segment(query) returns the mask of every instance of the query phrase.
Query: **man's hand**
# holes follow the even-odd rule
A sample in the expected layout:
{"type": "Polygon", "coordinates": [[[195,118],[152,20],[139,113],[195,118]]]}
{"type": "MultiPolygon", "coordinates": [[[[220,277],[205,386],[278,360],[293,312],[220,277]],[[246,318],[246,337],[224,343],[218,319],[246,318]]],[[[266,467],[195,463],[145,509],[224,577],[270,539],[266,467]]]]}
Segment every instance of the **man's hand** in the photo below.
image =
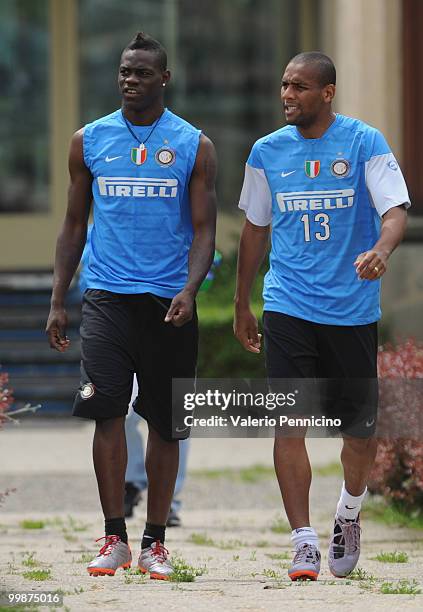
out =
{"type": "Polygon", "coordinates": [[[171,322],[176,327],[180,327],[191,320],[193,316],[194,302],[194,298],[193,294],[185,290],[183,290],[175,296],[172,301],[165,317],[165,322],[171,322]]]}
{"type": "Polygon", "coordinates": [[[256,354],[260,353],[261,341],[261,334],[258,333],[258,324],[257,319],[250,309],[249,307],[245,309],[235,309],[235,317],[233,326],[234,334],[243,347],[248,351],[256,354]]]}
{"type": "Polygon", "coordinates": [[[65,352],[70,345],[70,341],[66,335],[66,330],[68,322],[67,317],[67,313],[63,307],[52,307],[47,321],[46,332],[48,336],[50,347],[60,352],[65,352]]]}
{"type": "Polygon", "coordinates": [[[387,254],[379,250],[370,250],[358,255],[354,264],[359,279],[364,280],[375,280],[381,277],[386,272],[387,266],[387,254]]]}

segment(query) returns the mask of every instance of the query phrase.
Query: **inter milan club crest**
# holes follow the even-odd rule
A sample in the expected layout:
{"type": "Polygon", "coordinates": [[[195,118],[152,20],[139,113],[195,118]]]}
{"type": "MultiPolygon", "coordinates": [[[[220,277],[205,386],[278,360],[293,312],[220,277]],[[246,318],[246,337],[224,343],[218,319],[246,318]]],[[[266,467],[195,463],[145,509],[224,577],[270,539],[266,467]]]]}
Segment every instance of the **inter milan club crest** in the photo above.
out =
{"type": "Polygon", "coordinates": [[[137,147],[131,148],[131,160],[134,164],[139,165],[141,165],[146,161],[147,157],[147,149],[143,143],[142,143],[137,147]]]}
{"type": "Polygon", "coordinates": [[[310,178],[315,178],[319,175],[320,169],[320,161],[318,160],[309,160],[305,161],[305,171],[306,175],[310,178]]]}
{"type": "Polygon", "coordinates": [[[338,178],[342,178],[347,176],[350,171],[350,163],[346,159],[342,158],[338,158],[333,161],[331,165],[331,173],[338,178]]]}
{"type": "Polygon", "coordinates": [[[166,167],[171,165],[175,162],[176,154],[174,150],[167,146],[161,148],[156,152],[155,157],[156,162],[162,167],[166,167]]]}

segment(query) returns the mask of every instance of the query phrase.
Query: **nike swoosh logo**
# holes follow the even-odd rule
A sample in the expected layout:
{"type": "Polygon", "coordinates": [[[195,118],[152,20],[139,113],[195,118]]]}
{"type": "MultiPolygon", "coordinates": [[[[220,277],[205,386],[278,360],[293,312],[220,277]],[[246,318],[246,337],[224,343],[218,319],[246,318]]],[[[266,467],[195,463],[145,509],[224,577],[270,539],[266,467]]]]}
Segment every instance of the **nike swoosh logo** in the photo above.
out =
{"type": "Polygon", "coordinates": [[[375,419],[371,419],[371,420],[369,419],[366,423],[366,427],[370,427],[375,423],[375,419]]]}
{"type": "Polygon", "coordinates": [[[115,160],[123,157],[124,156],[119,156],[111,157],[107,156],[105,159],[106,162],[111,162],[115,160]]]}
{"type": "Polygon", "coordinates": [[[175,428],[175,432],[180,433],[181,433],[187,430],[189,428],[187,427],[182,427],[176,426],[175,428]]]}
{"type": "Polygon", "coordinates": [[[355,507],[349,507],[348,505],[344,506],[347,507],[345,508],[351,510],[357,508],[355,507]]]}
{"type": "Polygon", "coordinates": [[[286,177],[296,172],[295,169],[294,171],[286,172],[282,172],[281,175],[282,178],[286,177]]]}

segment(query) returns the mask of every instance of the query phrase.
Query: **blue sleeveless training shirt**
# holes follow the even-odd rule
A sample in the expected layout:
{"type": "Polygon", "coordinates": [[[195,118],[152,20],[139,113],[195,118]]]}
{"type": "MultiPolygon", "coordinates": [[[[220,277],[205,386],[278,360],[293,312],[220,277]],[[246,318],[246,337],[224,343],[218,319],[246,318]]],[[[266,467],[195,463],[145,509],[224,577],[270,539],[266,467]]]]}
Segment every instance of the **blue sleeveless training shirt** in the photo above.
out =
{"type": "Polygon", "coordinates": [[[117,293],[134,294],[150,292],[159,296],[171,298],[184,287],[188,273],[188,255],[193,236],[189,191],[189,183],[198,150],[201,131],[166,109],[155,127],[129,125],[140,141],[147,140],[143,148],[128,130],[120,109],[85,126],[83,136],[84,160],[93,177],[92,185],[94,218],[89,255],[86,265],[87,288],[102,289],[117,293]]]}

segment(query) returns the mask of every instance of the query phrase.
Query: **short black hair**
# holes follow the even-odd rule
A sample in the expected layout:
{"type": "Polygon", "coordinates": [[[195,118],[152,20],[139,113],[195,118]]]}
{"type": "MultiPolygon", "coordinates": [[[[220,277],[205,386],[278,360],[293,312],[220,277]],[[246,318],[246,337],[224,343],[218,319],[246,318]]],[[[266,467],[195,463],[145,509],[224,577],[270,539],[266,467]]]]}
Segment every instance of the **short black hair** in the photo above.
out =
{"type": "Polygon", "coordinates": [[[161,70],[165,71],[167,68],[167,54],[165,49],[161,43],[142,31],[136,33],[132,40],[128,44],[125,48],[122,53],[128,50],[134,50],[141,49],[153,52],[157,54],[159,63],[161,70]]]}
{"type": "Polygon", "coordinates": [[[312,65],[316,72],[319,83],[322,87],[331,84],[336,85],[336,70],[333,62],[330,57],[320,52],[312,51],[314,52],[303,52],[293,57],[289,63],[312,65]]]}

